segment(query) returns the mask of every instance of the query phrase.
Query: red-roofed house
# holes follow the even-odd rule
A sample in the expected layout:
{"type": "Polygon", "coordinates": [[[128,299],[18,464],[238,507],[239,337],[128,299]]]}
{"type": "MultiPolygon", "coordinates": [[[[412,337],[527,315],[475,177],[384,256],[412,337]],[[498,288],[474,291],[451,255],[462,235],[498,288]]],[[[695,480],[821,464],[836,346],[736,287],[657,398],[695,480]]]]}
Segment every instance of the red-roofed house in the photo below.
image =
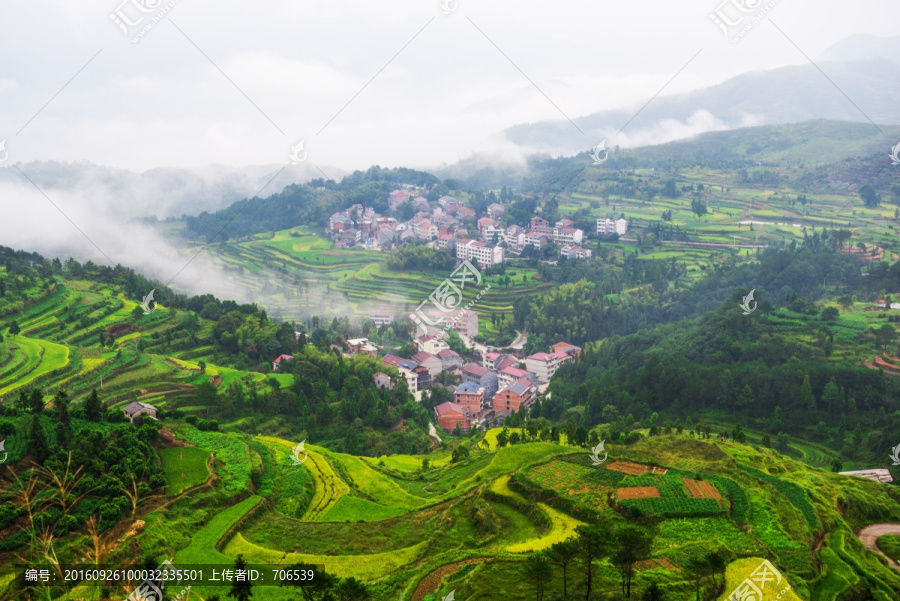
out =
{"type": "Polygon", "coordinates": [[[460,355],[451,349],[445,349],[440,351],[437,356],[442,360],[442,371],[455,371],[462,367],[462,359],[460,355]]]}
{"type": "Polygon", "coordinates": [[[272,366],[272,371],[279,371],[283,363],[285,363],[292,360],[294,356],[286,354],[281,354],[273,361],[272,366]]]}
{"type": "Polygon", "coordinates": [[[499,371],[498,376],[498,386],[502,388],[509,385],[522,378],[526,378],[534,384],[538,385],[538,379],[537,375],[533,373],[515,366],[508,366],[499,371]]]}
{"type": "Polygon", "coordinates": [[[537,353],[526,358],[525,362],[527,370],[537,375],[540,384],[547,383],[557,370],[562,363],[573,360],[573,357],[563,352],[555,352],[553,353],[537,353]]]}
{"type": "Polygon", "coordinates": [[[420,351],[412,356],[412,359],[421,365],[425,366],[433,378],[435,376],[443,371],[441,360],[436,356],[424,351],[420,351]]]}
{"type": "Polygon", "coordinates": [[[551,352],[562,352],[577,358],[580,353],[582,349],[569,343],[565,342],[559,342],[550,346],[551,352]]]}
{"type": "Polygon", "coordinates": [[[455,403],[449,402],[445,402],[436,406],[434,410],[436,420],[441,428],[446,432],[452,432],[458,424],[461,430],[468,430],[469,424],[462,407],[455,403]]]}

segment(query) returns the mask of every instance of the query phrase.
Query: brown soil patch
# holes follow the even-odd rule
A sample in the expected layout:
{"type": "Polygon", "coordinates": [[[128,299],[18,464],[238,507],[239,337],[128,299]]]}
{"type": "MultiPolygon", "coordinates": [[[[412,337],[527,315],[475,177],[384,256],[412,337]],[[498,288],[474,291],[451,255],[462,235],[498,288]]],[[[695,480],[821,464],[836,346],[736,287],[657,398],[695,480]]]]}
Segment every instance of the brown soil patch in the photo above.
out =
{"type": "Polygon", "coordinates": [[[222,383],[223,379],[222,377],[217,375],[217,376],[212,377],[210,381],[212,385],[217,387],[222,383]]]}
{"type": "Polygon", "coordinates": [[[453,563],[442,566],[433,571],[420,581],[412,597],[412,601],[422,601],[427,594],[437,590],[445,576],[453,573],[461,567],[469,564],[483,562],[487,558],[477,558],[453,563]]]}
{"type": "Polygon", "coordinates": [[[660,497],[658,488],[654,486],[642,486],[640,487],[625,487],[617,489],[617,496],[619,500],[632,499],[636,499],[656,497],[660,497]]]}
{"type": "Polygon", "coordinates": [[[681,478],[684,484],[693,498],[712,498],[721,501],[721,495],[719,492],[710,482],[694,480],[686,478],[681,478]]]}
{"type": "Polygon", "coordinates": [[[611,470],[625,473],[631,475],[643,475],[650,471],[650,467],[645,465],[626,461],[614,461],[605,467],[611,470]]]}
{"type": "Polygon", "coordinates": [[[635,569],[639,571],[654,569],[663,569],[676,570],[679,568],[666,558],[662,558],[660,559],[653,559],[640,561],[635,564],[635,569]]]}

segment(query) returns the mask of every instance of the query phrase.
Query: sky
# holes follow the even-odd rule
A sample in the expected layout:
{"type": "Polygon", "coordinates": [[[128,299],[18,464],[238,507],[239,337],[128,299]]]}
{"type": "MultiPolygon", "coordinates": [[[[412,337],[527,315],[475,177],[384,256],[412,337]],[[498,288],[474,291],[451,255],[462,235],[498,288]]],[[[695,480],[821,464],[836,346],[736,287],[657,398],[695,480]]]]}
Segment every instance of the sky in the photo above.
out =
{"type": "MultiPolygon", "coordinates": [[[[571,118],[621,106],[639,108],[661,91],[665,95],[706,87],[747,71],[804,63],[838,41],[855,34],[896,35],[900,21],[900,2],[871,0],[863,11],[835,1],[769,0],[768,17],[784,34],[763,18],[738,44],[730,43],[708,17],[723,0],[660,1],[508,0],[447,0],[445,15],[440,0],[370,2],[343,0],[257,0],[251,3],[201,0],[81,0],[77,2],[0,0],[0,140],[6,139],[7,165],[35,160],[83,161],[140,171],[163,166],[196,168],[212,164],[234,166],[291,163],[290,150],[303,140],[297,155],[327,171],[328,166],[349,170],[373,165],[422,167],[451,164],[474,153],[516,155],[497,133],[512,124],[571,118]],[[114,22],[115,15],[140,23],[124,32],[114,22]],[[139,39],[135,35],[145,24],[150,26],[139,39]]],[[[749,6],[764,5],[760,0],[732,0],[749,6]]],[[[688,134],[699,126],[686,124],[688,134]]]]}

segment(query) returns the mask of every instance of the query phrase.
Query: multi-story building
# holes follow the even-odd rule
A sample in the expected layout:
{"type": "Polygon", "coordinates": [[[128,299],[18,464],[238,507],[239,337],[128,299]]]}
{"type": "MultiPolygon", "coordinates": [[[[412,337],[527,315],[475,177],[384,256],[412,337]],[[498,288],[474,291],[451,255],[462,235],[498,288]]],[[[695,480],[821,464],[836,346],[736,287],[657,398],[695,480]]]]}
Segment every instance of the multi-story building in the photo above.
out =
{"type": "Polygon", "coordinates": [[[469,363],[463,367],[462,374],[462,380],[474,383],[485,389],[485,398],[488,399],[492,398],[498,387],[498,379],[497,372],[487,369],[475,363],[469,363]]]}
{"type": "Polygon", "coordinates": [[[591,258],[593,252],[589,249],[585,249],[580,246],[574,245],[565,245],[560,252],[561,256],[564,256],[569,259],[586,259],[591,258]]]}
{"type": "Polygon", "coordinates": [[[549,222],[542,218],[538,216],[533,216],[530,222],[530,226],[532,230],[539,228],[545,228],[549,227],[549,222]]]}
{"type": "Polygon", "coordinates": [[[377,356],[377,347],[370,342],[367,338],[362,338],[358,339],[353,339],[347,340],[349,354],[365,354],[371,356],[377,356]]]}
{"type": "Polygon", "coordinates": [[[526,358],[525,362],[527,370],[537,375],[539,383],[543,384],[548,382],[562,364],[573,359],[572,355],[562,352],[554,352],[552,353],[537,353],[526,358]]]}
{"type": "Polygon", "coordinates": [[[443,340],[429,335],[426,335],[415,339],[414,344],[419,351],[423,351],[432,355],[438,355],[442,350],[449,349],[449,345],[443,340]]]}
{"type": "Polygon", "coordinates": [[[425,366],[428,370],[432,378],[443,371],[442,362],[437,356],[424,351],[420,351],[413,355],[412,359],[421,365],[425,366]]]}
{"type": "Polygon", "coordinates": [[[492,407],[495,412],[501,411],[516,412],[520,411],[522,406],[529,407],[533,401],[535,397],[534,391],[535,387],[529,380],[522,378],[500,389],[494,396],[492,400],[492,407]]]}
{"type": "Polygon", "coordinates": [[[471,417],[473,422],[478,417],[484,408],[485,398],[485,390],[473,382],[467,381],[460,384],[454,391],[454,403],[458,404],[463,410],[465,414],[471,417]]]}
{"type": "Polygon", "coordinates": [[[550,346],[550,352],[562,352],[567,354],[577,359],[582,349],[581,348],[566,342],[561,341],[554,344],[550,346]]]}
{"type": "Polygon", "coordinates": [[[603,236],[609,235],[615,233],[621,236],[627,232],[628,226],[628,221],[624,219],[613,220],[601,218],[602,219],[597,219],[597,234],[603,236]]]}
{"type": "Polygon", "coordinates": [[[489,217],[496,220],[504,216],[506,212],[506,208],[502,204],[496,203],[491,203],[487,208],[487,213],[489,217]]]}
{"type": "Polygon", "coordinates": [[[442,364],[442,371],[455,371],[462,367],[462,359],[460,355],[451,349],[445,349],[440,351],[437,355],[441,360],[442,364]]]}
{"type": "Polygon", "coordinates": [[[429,318],[434,322],[442,319],[442,329],[449,325],[452,330],[466,337],[471,338],[477,337],[479,332],[478,315],[477,311],[461,309],[455,313],[443,313],[437,309],[431,309],[426,312],[429,318]]]}
{"type": "Polygon", "coordinates": [[[508,386],[516,381],[524,378],[530,381],[535,385],[539,384],[537,375],[533,373],[514,366],[507,366],[498,372],[498,385],[500,388],[508,386]]]}
{"type": "Polygon", "coordinates": [[[408,192],[400,190],[395,190],[389,194],[388,203],[390,210],[394,211],[402,204],[409,202],[410,196],[408,192]]]}
{"type": "Polygon", "coordinates": [[[380,327],[383,325],[388,325],[393,322],[393,318],[390,313],[382,312],[371,312],[369,317],[374,323],[376,327],[380,327]]]}
{"type": "Polygon", "coordinates": [[[448,250],[451,254],[455,256],[456,252],[456,245],[458,241],[456,237],[452,235],[448,234],[439,234],[435,244],[439,248],[448,250]]]}
{"type": "Polygon", "coordinates": [[[373,381],[377,389],[389,388],[393,387],[390,377],[386,374],[382,372],[376,372],[373,376],[373,381]]]}
{"type": "Polygon", "coordinates": [[[530,244],[536,249],[540,249],[547,244],[549,237],[545,234],[532,231],[524,234],[524,241],[523,248],[530,244]]]}
{"type": "Polygon", "coordinates": [[[555,242],[561,245],[566,244],[581,245],[583,238],[583,231],[579,229],[571,227],[560,227],[554,228],[552,236],[555,242]]]}
{"type": "Polygon", "coordinates": [[[445,402],[436,406],[434,410],[435,418],[439,426],[446,432],[451,432],[458,426],[463,430],[467,431],[470,426],[464,411],[458,404],[450,402],[445,402]]]}
{"type": "Polygon", "coordinates": [[[490,267],[502,263],[504,258],[504,250],[501,246],[497,246],[469,239],[464,238],[457,241],[456,249],[456,257],[461,261],[476,259],[479,266],[484,267],[490,267]]]}

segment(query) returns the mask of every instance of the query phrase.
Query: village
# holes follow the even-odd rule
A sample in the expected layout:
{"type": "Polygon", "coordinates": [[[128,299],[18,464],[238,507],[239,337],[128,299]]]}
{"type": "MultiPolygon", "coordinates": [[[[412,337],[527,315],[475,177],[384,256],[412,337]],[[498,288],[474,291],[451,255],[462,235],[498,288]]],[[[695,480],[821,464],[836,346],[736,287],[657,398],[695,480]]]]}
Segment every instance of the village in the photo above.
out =
{"type": "MultiPolygon", "coordinates": [[[[388,203],[389,211],[394,214],[415,211],[414,216],[406,220],[380,215],[371,207],[355,204],[343,211],[330,215],[327,233],[333,241],[335,248],[364,248],[374,250],[389,251],[405,243],[422,243],[446,250],[459,261],[475,260],[480,267],[488,268],[501,264],[509,255],[521,256],[528,246],[539,252],[552,242],[559,247],[559,257],[570,259],[591,259],[592,251],[584,246],[586,235],[583,230],[575,227],[571,219],[562,219],[552,224],[537,214],[526,224],[507,223],[505,205],[496,202],[489,204],[484,214],[479,216],[474,209],[466,206],[452,196],[443,195],[432,205],[422,194],[424,190],[412,187],[404,190],[397,189],[389,194],[388,203]]],[[[622,236],[628,231],[628,222],[625,218],[616,219],[601,218],[596,220],[596,234],[601,237],[615,235],[622,236]]]]}

